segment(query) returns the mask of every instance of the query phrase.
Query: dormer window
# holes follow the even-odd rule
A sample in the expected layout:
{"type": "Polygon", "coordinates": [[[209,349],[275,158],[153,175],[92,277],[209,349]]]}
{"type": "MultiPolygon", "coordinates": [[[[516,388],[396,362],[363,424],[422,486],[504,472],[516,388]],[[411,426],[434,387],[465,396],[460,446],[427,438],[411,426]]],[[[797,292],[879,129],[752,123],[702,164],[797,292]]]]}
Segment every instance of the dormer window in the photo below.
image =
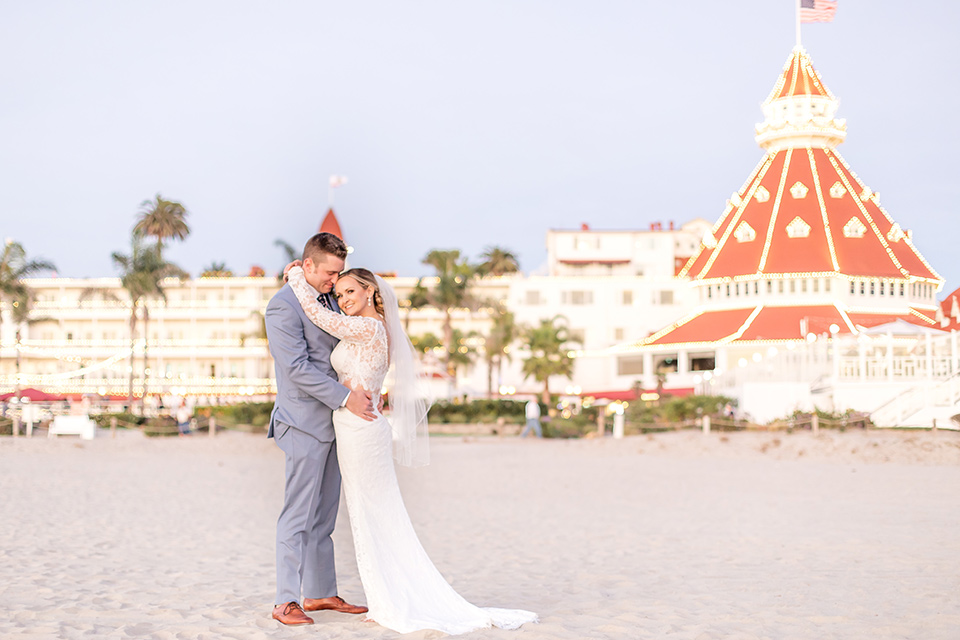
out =
{"type": "Polygon", "coordinates": [[[797,216],[787,225],[786,230],[788,237],[793,238],[804,238],[809,237],[811,226],[798,216],[797,216]]]}
{"type": "Polygon", "coordinates": [[[803,199],[807,194],[809,190],[802,182],[798,181],[790,188],[791,195],[795,199],[803,199]]]}
{"type": "Polygon", "coordinates": [[[863,238],[867,227],[855,216],[850,218],[843,228],[843,233],[846,238],[863,238]]]}
{"type": "Polygon", "coordinates": [[[734,230],[734,235],[737,241],[741,243],[753,241],[757,235],[755,231],[745,220],[734,230]]]}

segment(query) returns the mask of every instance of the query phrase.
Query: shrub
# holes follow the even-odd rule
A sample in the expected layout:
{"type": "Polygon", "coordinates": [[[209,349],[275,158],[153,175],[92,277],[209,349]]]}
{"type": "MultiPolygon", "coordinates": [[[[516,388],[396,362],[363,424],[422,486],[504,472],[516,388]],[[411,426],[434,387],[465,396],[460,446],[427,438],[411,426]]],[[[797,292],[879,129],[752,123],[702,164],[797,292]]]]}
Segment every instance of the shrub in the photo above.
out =
{"type": "Polygon", "coordinates": [[[242,403],[218,406],[197,407],[194,413],[199,418],[204,418],[212,416],[216,418],[218,427],[256,427],[255,431],[264,431],[269,422],[270,415],[274,406],[274,402],[261,402],[259,403],[242,403]]]}
{"type": "Polygon", "coordinates": [[[435,403],[430,410],[428,417],[429,422],[437,424],[484,423],[492,423],[503,417],[507,423],[520,424],[524,421],[524,402],[513,400],[487,399],[481,399],[467,402],[442,400],[435,403]]]}
{"type": "Polygon", "coordinates": [[[179,432],[175,418],[167,416],[162,416],[151,418],[146,421],[142,428],[144,435],[150,437],[179,435],[179,432]]]}
{"type": "Polygon", "coordinates": [[[111,418],[117,418],[118,424],[118,428],[127,428],[131,426],[135,427],[144,425],[147,421],[145,417],[126,412],[119,412],[115,413],[104,413],[91,415],[90,418],[96,422],[99,427],[104,428],[110,428],[111,418]]]}

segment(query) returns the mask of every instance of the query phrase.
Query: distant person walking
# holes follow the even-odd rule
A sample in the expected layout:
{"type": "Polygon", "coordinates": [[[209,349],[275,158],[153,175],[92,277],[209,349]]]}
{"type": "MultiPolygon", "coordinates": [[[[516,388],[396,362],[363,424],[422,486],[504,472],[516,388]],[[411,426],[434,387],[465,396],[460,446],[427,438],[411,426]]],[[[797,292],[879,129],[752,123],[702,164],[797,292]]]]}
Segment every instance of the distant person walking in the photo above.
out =
{"type": "Polygon", "coordinates": [[[525,437],[532,431],[535,433],[537,438],[542,438],[542,433],[540,421],[541,414],[539,404],[536,399],[532,399],[526,404],[525,409],[526,425],[519,437],[525,437]]]}
{"type": "Polygon", "coordinates": [[[185,401],[183,401],[177,410],[176,415],[176,420],[178,425],[178,429],[181,436],[187,435],[191,435],[190,422],[192,417],[191,412],[188,408],[185,401]]]}

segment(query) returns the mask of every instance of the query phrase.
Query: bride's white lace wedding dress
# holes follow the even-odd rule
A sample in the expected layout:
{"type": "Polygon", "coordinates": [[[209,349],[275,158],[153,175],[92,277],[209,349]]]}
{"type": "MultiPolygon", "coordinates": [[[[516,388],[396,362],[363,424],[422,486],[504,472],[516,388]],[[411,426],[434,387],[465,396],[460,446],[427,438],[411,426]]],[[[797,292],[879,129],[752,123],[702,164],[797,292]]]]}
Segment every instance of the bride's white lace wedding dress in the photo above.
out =
{"type": "MultiPolygon", "coordinates": [[[[392,429],[388,421],[380,415],[372,422],[364,420],[342,408],[334,412],[333,419],[343,488],[351,523],[359,572],[369,607],[367,618],[400,633],[429,629],[458,634],[493,626],[512,629],[537,620],[536,614],[528,611],[478,607],[468,602],[449,585],[433,564],[420,543],[404,505],[397,480],[392,452],[392,429]]],[[[340,339],[331,356],[331,363],[343,384],[368,391],[377,398],[388,370],[388,337],[384,323],[372,318],[340,315],[325,308],[317,302],[315,290],[307,284],[300,268],[290,271],[289,282],[309,318],[324,331],[340,339]]]]}

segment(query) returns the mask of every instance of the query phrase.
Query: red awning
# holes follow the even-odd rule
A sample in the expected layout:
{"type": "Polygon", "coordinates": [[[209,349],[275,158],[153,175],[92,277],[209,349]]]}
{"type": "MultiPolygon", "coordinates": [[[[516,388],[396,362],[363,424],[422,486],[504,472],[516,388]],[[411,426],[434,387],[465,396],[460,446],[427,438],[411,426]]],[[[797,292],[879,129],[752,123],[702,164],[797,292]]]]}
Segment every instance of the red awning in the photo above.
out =
{"type": "MultiPolygon", "coordinates": [[[[20,391],[19,396],[22,398],[28,398],[32,402],[56,402],[65,400],[64,396],[52,394],[33,388],[25,388],[20,391]]],[[[0,401],[6,401],[18,395],[17,393],[12,392],[0,395],[0,401]]]]}

